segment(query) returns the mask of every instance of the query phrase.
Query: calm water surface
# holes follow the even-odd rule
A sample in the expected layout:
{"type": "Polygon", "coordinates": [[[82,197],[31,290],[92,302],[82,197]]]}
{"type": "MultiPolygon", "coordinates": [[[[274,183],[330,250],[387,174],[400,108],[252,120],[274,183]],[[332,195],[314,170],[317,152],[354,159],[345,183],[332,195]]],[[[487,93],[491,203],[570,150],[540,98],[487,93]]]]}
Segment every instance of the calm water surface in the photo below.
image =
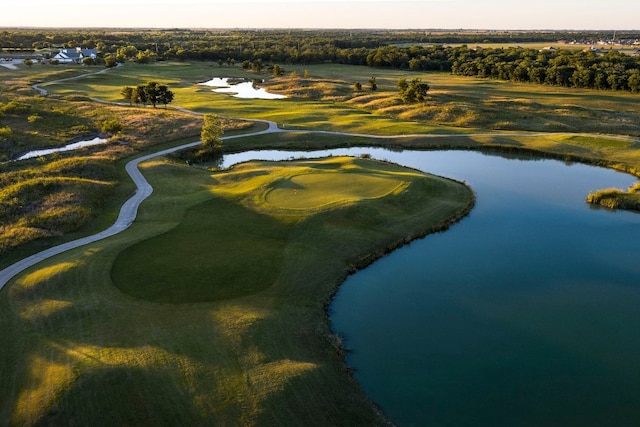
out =
{"type": "Polygon", "coordinates": [[[16,160],[24,160],[43,156],[58,152],[70,151],[85,147],[107,143],[108,139],[96,137],[90,140],[86,140],[68,144],[62,147],[56,148],[31,151],[21,156],[16,160]]]}
{"type": "MultiPolygon", "coordinates": [[[[358,149],[351,154],[364,153],[466,182],[475,190],[478,202],[470,215],[444,233],[434,234],[400,249],[347,279],[330,306],[332,326],[350,351],[346,359],[361,387],[389,418],[401,426],[638,425],[640,417],[640,215],[592,208],[583,201],[589,191],[610,186],[626,188],[635,181],[632,177],[604,169],[549,160],[512,159],[469,152],[394,152],[376,149],[358,149]]],[[[321,153],[286,153],[290,157],[325,155],[321,153]]],[[[247,156],[270,158],[253,153],[247,156]]]]}
{"type": "Polygon", "coordinates": [[[270,93],[262,88],[255,88],[252,82],[244,82],[232,84],[228,83],[229,78],[214,78],[206,82],[200,83],[202,85],[214,87],[213,92],[229,94],[234,97],[248,99],[283,99],[288,97],[284,95],[270,93]]]}

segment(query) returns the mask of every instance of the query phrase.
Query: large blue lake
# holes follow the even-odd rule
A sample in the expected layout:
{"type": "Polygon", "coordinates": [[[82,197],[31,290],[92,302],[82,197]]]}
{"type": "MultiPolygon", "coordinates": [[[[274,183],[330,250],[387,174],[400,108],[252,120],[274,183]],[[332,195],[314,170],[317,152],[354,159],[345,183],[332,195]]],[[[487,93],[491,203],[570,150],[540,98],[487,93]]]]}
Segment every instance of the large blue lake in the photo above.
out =
{"type": "MultiPolygon", "coordinates": [[[[607,187],[626,188],[634,182],[633,177],[600,168],[549,160],[509,158],[472,152],[396,152],[370,148],[331,151],[334,155],[369,153],[376,157],[467,182],[476,192],[477,204],[469,216],[445,232],[429,236],[396,251],[345,280],[329,309],[333,331],[344,338],[348,363],[361,387],[392,421],[401,426],[444,426],[637,425],[640,421],[640,214],[592,208],[584,200],[589,191],[607,187]]],[[[256,158],[268,159],[324,155],[328,152],[270,154],[246,153],[227,162],[256,158]]]]}

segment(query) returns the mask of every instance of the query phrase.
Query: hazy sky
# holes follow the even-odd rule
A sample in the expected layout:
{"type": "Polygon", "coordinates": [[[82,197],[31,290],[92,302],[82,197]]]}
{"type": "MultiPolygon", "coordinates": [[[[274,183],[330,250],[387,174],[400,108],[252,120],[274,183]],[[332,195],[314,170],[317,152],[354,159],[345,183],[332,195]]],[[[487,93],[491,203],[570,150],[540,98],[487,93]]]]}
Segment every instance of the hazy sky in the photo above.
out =
{"type": "Polygon", "coordinates": [[[382,28],[507,29],[597,29],[640,30],[640,1],[636,0],[334,0],[91,0],[0,0],[0,27],[16,26],[57,27],[162,27],[251,28],[382,28]]]}

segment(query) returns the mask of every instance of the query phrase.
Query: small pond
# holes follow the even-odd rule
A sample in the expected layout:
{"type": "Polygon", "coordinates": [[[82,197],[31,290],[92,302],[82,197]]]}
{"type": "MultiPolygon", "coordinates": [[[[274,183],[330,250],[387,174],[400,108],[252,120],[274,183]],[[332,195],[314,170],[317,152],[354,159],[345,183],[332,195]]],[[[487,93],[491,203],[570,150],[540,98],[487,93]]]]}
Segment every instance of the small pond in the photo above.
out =
{"type": "Polygon", "coordinates": [[[264,88],[255,88],[253,82],[245,81],[238,83],[230,83],[230,78],[214,78],[206,82],[200,83],[200,85],[213,87],[212,92],[229,94],[234,97],[246,99],[281,99],[288,98],[284,95],[274,94],[267,92],[264,88]]]}
{"type": "Polygon", "coordinates": [[[80,141],[56,148],[31,151],[19,157],[17,161],[40,157],[43,156],[58,152],[70,151],[85,147],[107,143],[108,139],[97,137],[89,140],[80,141]]]}
{"type": "Polygon", "coordinates": [[[583,201],[590,190],[608,187],[626,188],[634,182],[633,177],[605,169],[557,161],[456,151],[433,152],[395,151],[369,148],[315,152],[255,152],[225,157],[225,165],[254,158],[274,159],[368,153],[372,156],[467,182],[477,194],[477,203],[470,215],[448,230],[411,243],[348,278],[337,293],[329,309],[332,329],[344,339],[348,363],[361,387],[392,421],[401,426],[634,425],[640,420],[640,214],[594,208],[583,201]]]}

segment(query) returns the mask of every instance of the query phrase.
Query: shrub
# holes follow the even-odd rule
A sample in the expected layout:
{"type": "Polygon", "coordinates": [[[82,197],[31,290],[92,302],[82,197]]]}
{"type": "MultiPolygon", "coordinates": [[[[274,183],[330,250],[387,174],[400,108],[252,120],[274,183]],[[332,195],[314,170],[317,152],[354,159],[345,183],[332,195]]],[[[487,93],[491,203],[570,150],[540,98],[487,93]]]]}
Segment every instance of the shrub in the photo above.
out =
{"type": "Polygon", "coordinates": [[[13,100],[1,106],[1,112],[8,114],[22,114],[30,112],[30,106],[26,104],[13,100]]]}
{"type": "Polygon", "coordinates": [[[423,82],[418,78],[413,79],[410,83],[404,77],[398,81],[398,86],[401,99],[406,103],[418,102],[422,102],[425,100],[427,93],[430,88],[428,84],[423,82]]]}
{"type": "Polygon", "coordinates": [[[597,204],[612,209],[640,210],[640,193],[637,192],[638,183],[627,191],[611,188],[599,190],[588,195],[586,201],[590,203],[597,204]]]}
{"type": "Polygon", "coordinates": [[[6,126],[2,127],[0,127],[0,141],[5,141],[9,139],[13,133],[12,129],[10,127],[6,126]]]}
{"type": "Polygon", "coordinates": [[[103,120],[101,127],[102,132],[107,133],[118,133],[122,131],[123,127],[123,125],[119,120],[115,119],[111,119],[107,120],[103,120]]]}

